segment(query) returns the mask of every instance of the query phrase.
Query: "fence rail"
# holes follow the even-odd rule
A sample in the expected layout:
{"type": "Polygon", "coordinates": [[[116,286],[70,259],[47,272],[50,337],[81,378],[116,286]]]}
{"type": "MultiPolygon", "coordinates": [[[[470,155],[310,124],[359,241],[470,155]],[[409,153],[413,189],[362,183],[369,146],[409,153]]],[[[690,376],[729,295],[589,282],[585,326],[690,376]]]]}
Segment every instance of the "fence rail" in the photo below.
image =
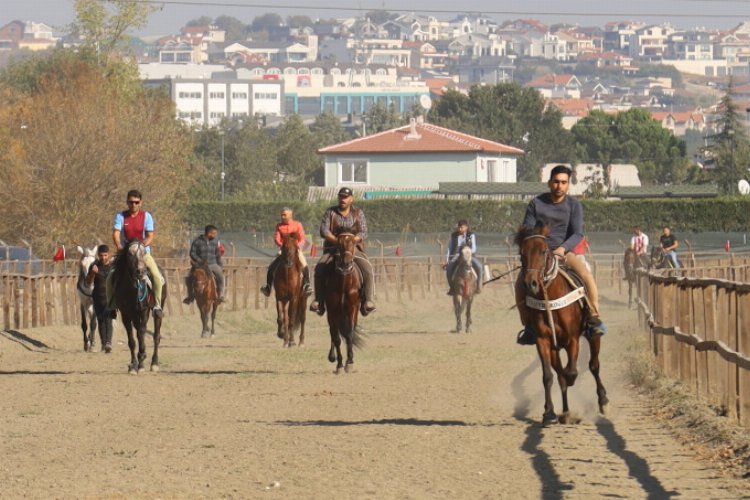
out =
{"type": "Polygon", "coordinates": [[[728,418],[744,427],[750,427],[750,326],[750,283],[714,278],[663,276],[641,271],[638,277],[639,320],[650,333],[651,347],[659,367],[666,375],[681,380],[696,394],[725,411],[728,418]]]}

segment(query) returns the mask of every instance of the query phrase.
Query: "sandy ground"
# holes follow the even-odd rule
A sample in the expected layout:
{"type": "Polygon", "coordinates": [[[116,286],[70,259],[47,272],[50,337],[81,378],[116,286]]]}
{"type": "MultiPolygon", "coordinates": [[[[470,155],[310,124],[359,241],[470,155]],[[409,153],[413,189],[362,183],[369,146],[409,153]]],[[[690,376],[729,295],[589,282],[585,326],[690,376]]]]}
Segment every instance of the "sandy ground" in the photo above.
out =
{"type": "Polygon", "coordinates": [[[0,497],[5,498],[217,498],[604,498],[737,498],[747,494],[736,481],[721,477],[711,465],[698,461],[642,408],[642,402],[626,388],[624,355],[637,334],[634,312],[625,309],[621,297],[604,293],[603,312],[611,331],[604,337],[602,375],[612,401],[606,419],[597,415],[593,379],[586,370],[587,352],[582,353],[580,381],[571,390],[572,409],[584,419],[579,425],[539,426],[543,404],[541,372],[534,348],[516,346],[517,315],[507,309],[508,295],[484,292],[475,303],[473,334],[449,334],[454,322],[448,297],[409,305],[381,302],[379,311],[361,322],[367,333],[365,348],[355,353],[355,373],[335,376],[326,358],[330,340],[323,319],[309,314],[307,347],[284,350],[275,336],[275,311],[220,313],[216,338],[201,340],[198,316],[166,317],[160,373],[126,374],[129,355],[122,328],[116,328],[114,353],[83,353],[77,327],[34,329],[20,332],[47,347],[4,334],[0,339],[0,452],[0,497]]]}

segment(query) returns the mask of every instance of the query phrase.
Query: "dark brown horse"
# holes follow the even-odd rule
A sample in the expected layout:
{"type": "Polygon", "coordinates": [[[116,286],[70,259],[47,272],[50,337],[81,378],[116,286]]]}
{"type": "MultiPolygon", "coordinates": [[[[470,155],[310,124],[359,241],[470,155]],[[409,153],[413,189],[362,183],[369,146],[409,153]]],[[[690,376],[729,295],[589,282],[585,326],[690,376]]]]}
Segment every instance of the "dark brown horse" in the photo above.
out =
{"type": "Polygon", "coordinates": [[[325,293],[325,301],[331,341],[331,346],[328,357],[330,362],[337,362],[335,373],[339,374],[342,367],[349,373],[353,362],[353,347],[361,347],[363,343],[357,325],[359,311],[361,303],[361,294],[362,278],[357,267],[354,262],[354,254],[356,250],[355,237],[352,233],[343,233],[338,236],[336,254],[333,260],[333,270],[329,270],[325,293]],[[344,368],[341,348],[341,340],[342,336],[346,343],[347,361],[344,368]]]}
{"type": "Polygon", "coordinates": [[[300,250],[296,233],[290,233],[283,237],[281,249],[281,261],[275,271],[273,281],[275,293],[277,313],[277,336],[283,340],[285,348],[295,346],[294,333],[300,329],[299,346],[303,346],[305,341],[304,332],[307,304],[307,297],[302,288],[302,277],[303,267],[299,257],[300,250]]]}
{"type": "MultiPolygon", "coordinates": [[[[129,365],[129,373],[134,374],[143,371],[146,354],[145,336],[150,313],[155,304],[153,297],[146,281],[146,267],[143,259],[145,252],[145,247],[140,241],[132,240],[117,255],[112,265],[113,283],[116,303],[128,336],[128,343],[131,354],[131,361],[129,365]],[[135,355],[136,339],[133,333],[134,328],[137,336],[138,356],[135,355]]],[[[158,352],[160,341],[161,318],[155,316],[153,336],[154,348],[151,364],[151,371],[159,371],[158,352]]],[[[162,304],[166,302],[167,290],[166,282],[162,289],[162,304]]]]}
{"type": "MultiPolygon", "coordinates": [[[[554,377],[552,370],[556,372],[562,395],[563,412],[559,419],[564,423],[573,421],[569,412],[567,390],[569,386],[573,386],[578,374],[577,362],[584,317],[580,299],[564,305],[565,301],[558,301],[577,289],[559,271],[559,265],[556,257],[548,247],[546,237],[549,233],[549,227],[545,226],[536,230],[522,226],[516,236],[516,242],[519,246],[522,265],[521,275],[527,294],[528,325],[537,333],[536,344],[538,353],[542,364],[545,395],[545,409],[542,424],[547,425],[559,422],[552,402],[551,389],[554,377]],[[567,364],[563,367],[560,352],[561,348],[567,352],[567,364]]],[[[600,336],[587,336],[590,348],[590,357],[589,368],[596,381],[599,410],[603,415],[608,400],[599,375],[600,336]]]]}
{"type": "Polygon", "coordinates": [[[213,273],[205,262],[200,266],[194,266],[191,270],[191,281],[195,300],[201,316],[202,326],[201,338],[214,337],[215,333],[215,320],[217,309],[219,304],[217,300],[218,297],[216,283],[213,273]],[[211,323],[209,329],[209,318],[211,323]]]}
{"type": "Polygon", "coordinates": [[[472,324],[471,313],[472,304],[477,284],[477,279],[472,267],[472,252],[469,246],[464,245],[460,250],[458,260],[455,265],[455,269],[451,279],[451,283],[452,297],[456,322],[455,333],[460,333],[462,329],[462,315],[465,311],[466,318],[465,327],[465,333],[470,333],[472,324]]]}
{"type": "Polygon", "coordinates": [[[637,269],[641,269],[645,267],[642,259],[638,257],[634,249],[629,246],[625,251],[623,259],[623,264],[625,279],[628,283],[628,307],[631,308],[633,301],[633,293],[637,276],[636,271],[637,269]]]}

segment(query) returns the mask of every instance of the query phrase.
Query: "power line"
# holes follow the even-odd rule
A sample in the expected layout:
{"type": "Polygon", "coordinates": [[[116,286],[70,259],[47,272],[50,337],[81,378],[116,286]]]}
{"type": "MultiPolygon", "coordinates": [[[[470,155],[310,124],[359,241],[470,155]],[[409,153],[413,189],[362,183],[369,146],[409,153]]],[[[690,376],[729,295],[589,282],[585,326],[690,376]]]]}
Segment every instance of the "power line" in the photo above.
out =
{"type": "MultiPolygon", "coordinates": [[[[442,14],[459,14],[469,12],[480,12],[484,15],[529,16],[546,16],[608,17],[615,18],[650,17],[688,18],[737,19],[742,15],[737,13],[729,14],[706,13],[694,14],[675,12],[593,12],[589,10],[584,12],[562,11],[500,10],[469,9],[464,7],[455,9],[415,8],[393,8],[387,9],[388,12],[442,14]]],[[[138,4],[165,5],[240,8],[283,10],[306,10],[360,12],[365,9],[361,7],[301,4],[293,5],[267,4],[259,3],[219,2],[180,0],[128,0],[132,3],[138,4]]],[[[726,2],[747,4],[750,8],[750,1],[732,0],[680,0],[696,3],[700,2],[713,3],[726,2]]],[[[377,10],[376,7],[369,10],[377,10]]]]}

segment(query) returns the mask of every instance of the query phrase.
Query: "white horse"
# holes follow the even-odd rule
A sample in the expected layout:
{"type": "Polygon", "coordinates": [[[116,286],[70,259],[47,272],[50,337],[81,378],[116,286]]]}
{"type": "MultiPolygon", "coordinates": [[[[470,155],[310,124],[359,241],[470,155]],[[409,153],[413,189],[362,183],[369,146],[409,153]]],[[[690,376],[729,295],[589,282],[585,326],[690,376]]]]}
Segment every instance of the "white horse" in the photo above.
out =
{"type": "Polygon", "coordinates": [[[87,286],[85,282],[85,278],[91,265],[96,260],[96,251],[97,247],[87,248],[78,245],[77,249],[81,255],[79,262],[79,267],[78,278],[76,288],[80,304],[81,322],[81,326],[83,334],[84,351],[93,351],[95,343],[95,335],[97,327],[97,320],[94,310],[92,292],[93,294],[93,285],[87,286]]]}

